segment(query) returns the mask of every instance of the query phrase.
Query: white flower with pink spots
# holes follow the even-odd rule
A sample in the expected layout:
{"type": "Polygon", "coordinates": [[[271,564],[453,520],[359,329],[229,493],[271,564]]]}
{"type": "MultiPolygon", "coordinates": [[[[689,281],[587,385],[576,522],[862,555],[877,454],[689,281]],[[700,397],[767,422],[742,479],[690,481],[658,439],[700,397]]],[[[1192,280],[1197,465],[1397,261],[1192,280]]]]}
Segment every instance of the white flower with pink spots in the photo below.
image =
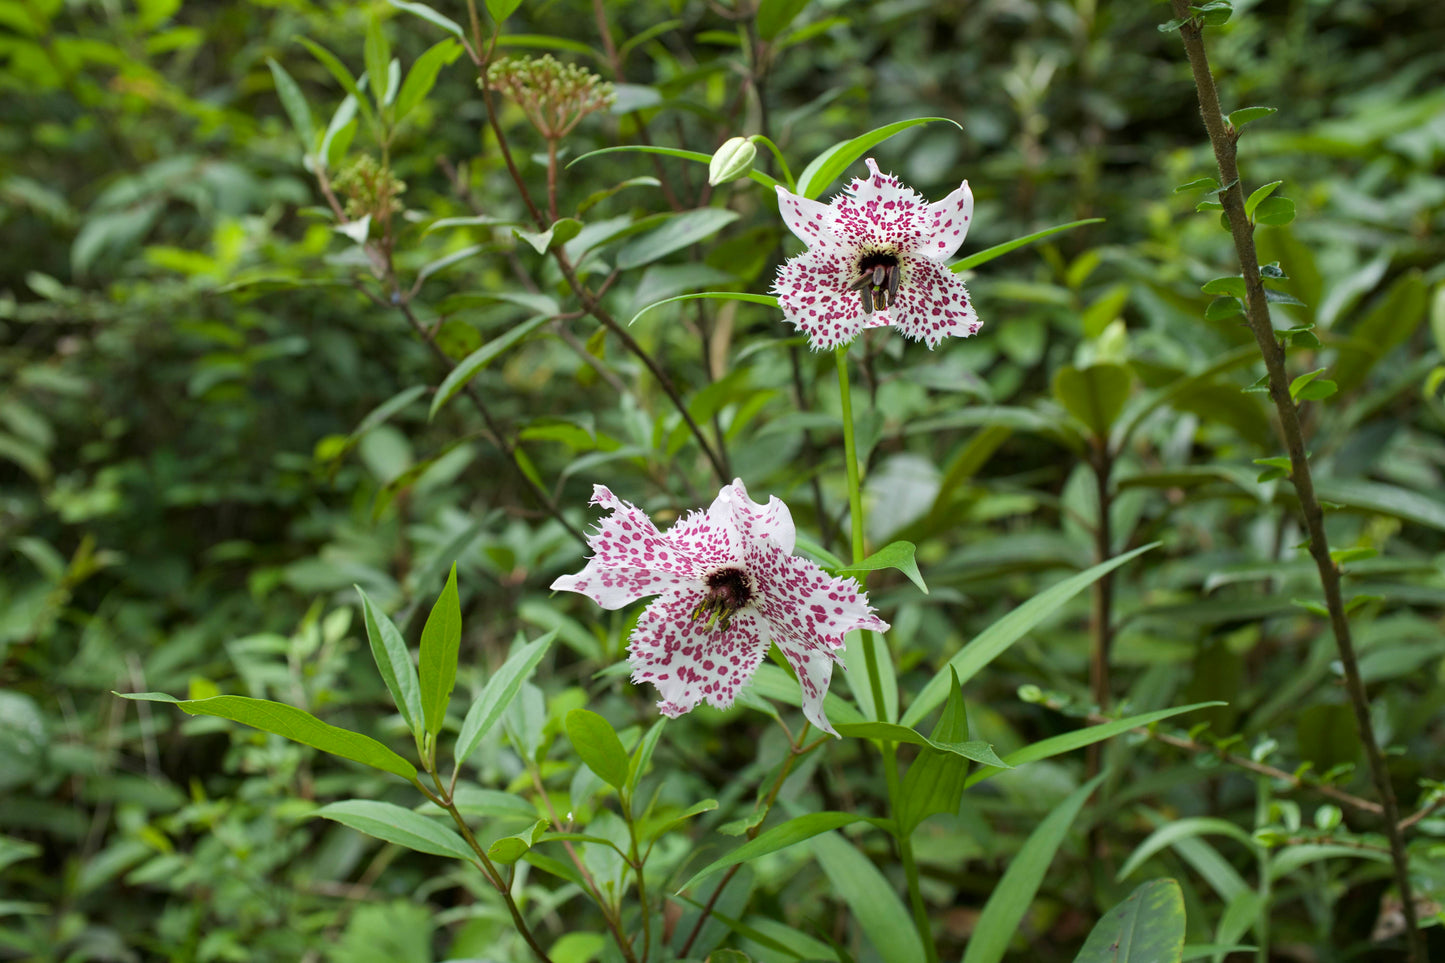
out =
{"type": "Polygon", "coordinates": [[[822,708],[834,662],[841,662],[845,634],[854,629],[887,630],[853,580],[829,576],[812,562],[794,555],[795,531],[789,510],[776,496],[763,506],[752,501],[740,479],[722,489],[706,512],[691,512],[662,534],[644,512],[596,484],[591,503],[611,510],[588,540],[594,554],[580,573],[558,577],[550,588],[582,593],[607,609],[618,609],[642,597],[658,596],[641,615],[629,645],[633,681],[653,683],[662,697],[658,705],[662,714],[676,718],[702,701],[726,709],[763,659],[771,643],[776,643],[800,679],[802,712],[816,727],[833,734],[822,708]]]}
{"type": "Polygon", "coordinates": [[[812,349],[829,349],[850,343],[863,328],[891,325],[910,339],[924,341],[931,349],[947,336],[968,337],[981,327],[964,284],[943,262],[956,252],[964,240],[972,216],[973,200],[967,181],[941,201],[931,204],[892,175],[881,173],[874,159],[868,158],[869,177],[854,180],[846,191],[825,204],[777,188],[780,211],[789,229],[810,247],[806,252],[785,262],[772,286],[787,319],[808,336],[812,349]]]}

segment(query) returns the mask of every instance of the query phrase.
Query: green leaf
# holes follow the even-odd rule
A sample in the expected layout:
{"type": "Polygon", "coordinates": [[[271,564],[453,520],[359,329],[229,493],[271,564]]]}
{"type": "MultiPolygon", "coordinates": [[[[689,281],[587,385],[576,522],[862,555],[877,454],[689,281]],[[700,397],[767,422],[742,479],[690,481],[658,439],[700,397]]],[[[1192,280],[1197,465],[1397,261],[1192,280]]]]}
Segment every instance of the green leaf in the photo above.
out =
{"type": "Polygon", "coordinates": [[[419,683],[423,714],[426,729],[433,737],[439,734],[445,721],[447,707],[455,681],[462,625],[455,563],[453,563],[446,583],[431,611],[423,628],[420,646],[419,683]]]}
{"type": "Polygon", "coordinates": [[[1382,359],[1409,340],[1428,316],[1428,291],[1422,274],[1417,270],[1410,270],[1394,282],[1383,296],[1375,300],[1349,331],[1349,339],[1340,347],[1340,355],[1335,368],[1335,378],[1346,391],[1360,386],[1382,359]]]}
{"type": "Polygon", "coordinates": [[[1078,594],[1104,575],[1157,546],[1156,542],[1140,547],[1058,582],[1008,613],[987,628],[950,659],[947,665],[939,670],[910,705],[900,721],[905,726],[913,726],[947,697],[950,683],[949,668],[956,670],[960,683],[965,683],[986,665],[1078,594]]]}
{"type": "Polygon", "coordinates": [[[1203,294],[1230,296],[1243,301],[1248,297],[1244,279],[1239,276],[1227,276],[1213,279],[1202,285],[1201,290],[1203,294]]]}
{"type": "Polygon", "coordinates": [[[1140,885],[1123,901],[1107,913],[1094,927],[1074,963],[1181,963],[1186,933],[1186,919],[1182,891],[1177,881],[1170,879],[1156,879],[1140,885]]]}
{"type": "Polygon", "coordinates": [[[656,745],[660,738],[666,721],[666,716],[660,716],[639,741],[630,758],[627,785],[629,795],[635,792],[638,784],[645,773],[656,745]]]}
{"type": "Polygon", "coordinates": [[[1297,400],[1299,396],[1299,392],[1327,369],[1322,367],[1314,371],[1299,375],[1291,382],[1290,389],[1290,393],[1291,397],[1297,400]]]}
{"type": "Polygon", "coordinates": [[[847,723],[834,726],[841,736],[855,738],[865,738],[910,744],[960,756],[990,766],[1011,768],[994,753],[991,744],[981,741],[956,742],[931,739],[906,726],[880,721],[869,721],[858,723],[847,723]]]}
{"type": "Polygon", "coordinates": [[[1074,221],[1052,227],[1006,242],[991,247],[964,258],[950,265],[950,271],[959,272],[973,268],[1022,247],[1056,234],[1085,225],[1104,222],[1105,218],[1089,218],[1074,221]]]}
{"type": "Polygon", "coordinates": [[[459,769],[481,743],[512,702],[521,686],[530,676],[557,635],[558,630],[554,629],[541,637],[517,649],[490,678],[467,712],[454,749],[455,766],[459,769]]]}
{"type": "Polygon", "coordinates": [[[1123,365],[1112,363],[1100,363],[1081,369],[1066,365],[1056,371],[1052,385],[1054,395],[1071,415],[1083,423],[1096,438],[1106,439],[1113,424],[1121,412],[1130,394],[1132,379],[1129,369],[1123,365]]]}
{"type": "Polygon", "coordinates": [[[1295,397],[1299,401],[1316,401],[1329,397],[1337,391],[1338,386],[1336,382],[1324,379],[1313,381],[1299,390],[1295,397]]]}
{"type": "Polygon", "coordinates": [[[854,918],[883,963],[914,963],[925,958],[918,931],[892,884],[876,867],[871,860],[835,831],[816,837],[811,844],[815,856],[831,884],[832,895],[840,897],[850,909],[854,918]]]}
{"type": "Polygon", "coordinates": [[[836,574],[841,575],[873,571],[890,568],[900,571],[912,581],[925,595],[929,591],[916,564],[916,546],[910,541],[895,541],[885,546],[866,558],[856,563],[837,570],[836,574]]]}
{"type": "Polygon", "coordinates": [[[1177,841],[1207,835],[1224,835],[1241,843],[1253,852],[1260,850],[1260,843],[1247,831],[1236,824],[1223,819],[1210,817],[1189,817],[1171,821],[1158,828],[1137,847],[1116,874],[1116,880],[1124,880],[1153,855],[1167,846],[1174,845],[1177,841]]]}
{"type": "Polygon", "coordinates": [[[1229,21],[1233,11],[1232,3],[1228,0],[1210,0],[1210,2],[1189,6],[1190,11],[1206,26],[1219,26],[1229,21]]]}
{"type": "Polygon", "coordinates": [[[355,586],[362,599],[365,626],[374,659],[391,696],[407,727],[415,736],[419,737],[422,714],[418,676],[408,648],[401,634],[391,620],[376,608],[363,589],[355,586]]]}
{"type": "Polygon", "coordinates": [[[529,829],[498,839],[489,846],[487,852],[489,858],[495,862],[511,865],[522,857],[537,841],[547,828],[548,820],[538,819],[529,829]]]}
{"type": "Polygon", "coordinates": [[[397,97],[394,108],[394,120],[399,122],[432,91],[442,67],[455,61],[462,51],[462,45],[449,37],[434,45],[417,58],[408,72],[397,97]]]}
{"type": "Polygon", "coordinates": [[[420,814],[397,805],[381,801],[352,799],[331,803],[315,811],[312,815],[335,821],[367,835],[419,852],[452,857],[476,864],[478,858],[459,834],[420,814]]]}
{"type": "Polygon", "coordinates": [[[439,13],[430,7],[422,3],[405,0],[387,0],[391,5],[426,20],[450,33],[465,44],[466,36],[459,24],[439,13]]]}
{"type": "Polygon", "coordinates": [[[315,144],[315,132],[313,120],[306,100],[298,85],[279,63],[268,56],[267,62],[272,74],[279,98],[298,136],[302,142],[304,152],[309,154],[315,144]]]}
{"type": "MultiPolygon", "coordinates": [[[[369,100],[361,91],[356,81],[339,59],[326,48],[306,38],[300,38],[299,42],[303,44],[351,97],[369,126],[376,128],[377,119],[369,100]]],[[[374,82],[372,87],[379,86],[379,82],[374,82]]]]}
{"type": "Polygon", "coordinates": [[[485,0],[485,5],[498,27],[520,7],[522,0],[485,0]]]}
{"type": "MultiPolygon", "coordinates": [[[[1154,711],[1088,727],[1035,742],[1005,756],[1003,761],[1015,767],[1075,750],[1137,728],[1141,728],[1170,717],[1204,708],[1227,705],[1223,702],[1213,701],[1154,711]]],[[[968,777],[966,785],[970,786],[996,775],[1001,769],[985,768],[974,772],[968,777]]]]}
{"type": "Polygon", "coordinates": [[[769,295],[760,295],[737,292],[696,292],[667,298],[647,305],[637,312],[628,323],[633,324],[644,314],[656,308],[669,303],[698,299],[727,300],[761,304],[777,308],[779,303],[776,297],[769,295]]]}
{"type": "Polygon", "coordinates": [[[627,243],[617,255],[616,266],[620,271],[642,266],[709,237],[740,216],[737,212],[721,208],[702,208],[673,215],[662,226],[627,243]]]}
{"type": "Polygon", "coordinates": [[[952,119],[941,117],[923,117],[900,121],[880,127],[854,138],[836,144],[813,159],[798,177],[799,195],[809,198],[815,198],[849,167],[873,147],[907,129],[923,124],[938,122],[950,123],[962,131],[962,126],[952,119]]]}
{"type": "Polygon", "coordinates": [[[1227,118],[1229,123],[1237,129],[1251,122],[1277,113],[1278,108],[1258,106],[1251,106],[1232,111],[1227,118]]]}
{"type": "Polygon", "coordinates": [[[504,334],[487,342],[457,365],[442,382],[434,396],[428,418],[433,418],[438,410],[464,388],[469,381],[499,355],[516,344],[551,318],[545,315],[530,319],[511,328],[504,334]]]}
{"type": "MultiPolygon", "coordinates": [[[[1303,301],[1286,292],[1279,291],[1269,288],[1263,288],[1266,302],[1292,305],[1299,306],[1307,306],[1303,301]]],[[[1318,344],[1317,337],[1314,344],[1318,344]]]]}
{"type": "Polygon", "coordinates": [[[758,835],[698,871],[678,888],[677,893],[689,890],[700,881],[718,871],[763,855],[781,850],[818,835],[863,820],[863,816],[854,813],[832,812],[816,812],[793,818],[758,835]]]}
{"type": "Polygon", "coordinates": [[[413,765],[381,743],[369,737],[325,723],[301,709],[280,703],[240,696],[226,695],[194,700],[180,700],[162,693],[115,693],[127,699],[174,704],[188,714],[214,716],[245,724],[308,746],[397,775],[411,782],[416,782],[417,772],[413,765]]]}
{"type": "MultiPolygon", "coordinates": [[[[934,814],[957,812],[965,789],[969,766],[967,757],[928,749],[920,754],[909,767],[904,777],[897,816],[900,835],[910,835],[923,820],[934,814]]],[[[931,742],[957,743],[968,740],[969,731],[964,701],[956,673],[952,673],[949,698],[932,733],[931,742]]]]}
{"type": "MultiPolygon", "coordinates": [[[[568,168],[586,159],[600,155],[619,152],[635,152],[648,153],[690,160],[707,165],[711,165],[712,155],[698,152],[672,148],[630,145],[616,147],[604,148],[584,153],[567,164],[568,168]]],[[[747,176],[752,180],[770,188],[782,186],[780,181],[760,171],[754,169],[749,171],[747,176]]]]}
{"type": "Polygon", "coordinates": [[[1256,224],[1263,226],[1282,226],[1290,223],[1295,218],[1296,206],[1294,201],[1288,198],[1280,197],[1270,197],[1261,202],[1256,209],[1253,219],[1256,224]]]}
{"type": "Polygon", "coordinates": [[[377,97],[377,102],[381,103],[385,91],[391,56],[390,44],[378,17],[372,15],[368,20],[364,40],[364,59],[371,89],[377,97]]]}
{"type": "Polygon", "coordinates": [[[629,758],[611,724],[601,715],[585,709],[573,709],[567,714],[565,723],[568,736],[582,761],[600,778],[607,784],[620,791],[627,785],[629,769],[629,758]]]}
{"type": "Polygon", "coordinates": [[[581,221],[573,218],[561,218],[544,231],[534,232],[525,231],[518,228],[513,229],[513,235],[526,242],[539,254],[544,254],[574,238],[579,234],[583,226],[581,221]]]}
{"type": "Polygon", "coordinates": [[[756,28],[759,35],[763,40],[770,41],[777,37],[797,16],[807,6],[808,0],[759,0],[756,16],[756,28]]]}
{"type": "Polygon", "coordinates": [[[1227,296],[1217,298],[1208,305],[1204,313],[1205,320],[1222,320],[1243,314],[1243,306],[1239,299],[1227,296]]]}
{"type": "Polygon", "coordinates": [[[1204,176],[1174,187],[1174,193],[1181,193],[1199,190],[1204,190],[1212,193],[1218,189],[1219,185],[1218,181],[1214,177],[1204,176]]]}
{"type": "Polygon", "coordinates": [[[961,963],[1000,963],[1070,827],[1089,796],[1107,773],[1101,773],[1077,789],[1056,806],[1036,827],[1010,862],[1003,876],[994,888],[977,921],[961,963]]]}
{"type": "Polygon", "coordinates": [[[1391,485],[1360,480],[1334,479],[1315,479],[1315,489],[1319,498],[1351,508],[1362,509],[1396,517],[1430,527],[1445,532],[1445,501],[1417,492],[1391,485]]]}
{"type": "Polygon", "coordinates": [[[1271,195],[1284,181],[1280,180],[1266,184],[1253,191],[1245,201],[1245,209],[1246,217],[1252,220],[1256,209],[1262,201],[1271,195]]]}

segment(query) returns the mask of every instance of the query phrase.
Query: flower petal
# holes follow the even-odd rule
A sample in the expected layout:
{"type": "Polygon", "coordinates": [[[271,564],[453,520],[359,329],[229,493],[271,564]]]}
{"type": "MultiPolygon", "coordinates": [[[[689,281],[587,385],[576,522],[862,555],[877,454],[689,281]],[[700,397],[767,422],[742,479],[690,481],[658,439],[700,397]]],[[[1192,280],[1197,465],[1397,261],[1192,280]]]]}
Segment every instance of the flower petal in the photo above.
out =
{"type": "Polygon", "coordinates": [[[966,337],[977,332],[981,326],[963,281],[945,266],[927,257],[909,256],[901,260],[902,278],[896,303],[889,306],[890,321],[905,337],[926,342],[931,349],[947,336],[966,337]]]}
{"type": "Polygon", "coordinates": [[[674,717],[683,714],[703,700],[719,708],[729,708],[742,685],[750,678],[768,650],[769,636],[766,622],[749,607],[734,613],[726,630],[717,625],[707,629],[705,620],[693,620],[691,614],[705,598],[704,592],[671,593],[653,601],[645,610],[631,636],[629,648],[633,681],[654,683],[663,699],[657,703],[662,714],[674,717]]]}
{"type": "Polygon", "coordinates": [[[925,237],[916,252],[940,261],[951,257],[961,245],[966,235],[971,219],[973,208],[973,197],[967,181],[964,181],[959,188],[942,200],[928,206],[925,213],[925,237]]]}
{"type": "Polygon", "coordinates": [[[779,184],[776,189],[780,213],[790,231],[811,248],[820,247],[836,250],[840,245],[835,233],[836,214],[833,208],[818,201],[791,193],[779,184]]]}
{"type": "Polygon", "coordinates": [[[599,521],[597,530],[588,537],[588,543],[595,554],[580,573],[558,577],[551,585],[553,591],[572,591],[584,594],[606,609],[620,608],[640,598],[695,585],[708,566],[689,552],[686,543],[662,535],[644,512],[612,494],[605,486],[595,485],[591,504],[607,507],[613,513],[599,521]]]}
{"type": "Polygon", "coordinates": [[[797,650],[793,646],[780,644],[780,648],[797,675],[801,690],[801,708],[806,718],[817,728],[836,737],[837,733],[828,721],[823,707],[836,657],[826,650],[818,649],[797,650]]]}
{"type": "Polygon", "coordinates": [[[869,157],[866,161],[870,174],[865,178],[855,179],[844,194],[834,199],[835,219],[833,234],[852,250],[864,251],[872,247],[880,247],[895,253],[907,253],[922,249],[928,222],[926,199],[911,189],[902,185],[894,175],[882,173],[873,159],[869,157]]]}
{"type": "Polygon", "coordinates": [[[864,314],[860,294],[848,290],[855,267],[853,258],[819,247],[788,260],[780,269],[772,288],[787,319],[807,335],[812,350],[824,350],[850,343],[870,319],[864,314]]]}
{"type": "Polygon", "coordinates": [[[796,532],[790,511],[782,501],[774,495],[766,505],[753,502],[740,478],[735,478],[732,484],[722,489],[718,497],[718,502],[725,502],[732,511],[736,526],[746,538],[754,539],[771,539],[783,553],[790,555],[794,552],[796,532]]]}

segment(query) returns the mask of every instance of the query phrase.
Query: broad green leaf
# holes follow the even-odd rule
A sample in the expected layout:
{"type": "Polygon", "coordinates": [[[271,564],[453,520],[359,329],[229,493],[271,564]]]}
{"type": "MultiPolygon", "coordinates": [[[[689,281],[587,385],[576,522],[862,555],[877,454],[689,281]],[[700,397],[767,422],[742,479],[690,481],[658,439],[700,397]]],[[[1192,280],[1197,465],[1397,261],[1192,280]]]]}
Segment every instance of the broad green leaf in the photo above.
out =
{"type": "Polygon", "coordinates": [[[836,144],[813,159],[797,178],[800,196],[815,198],[849,167],[873,147],[903,131],[922,124],[937,122],[949,123],[962,130],[962,126],[952,119],[941,117],[920,117],[888,124],[846,141],[836,144]]]}
{"type": "Polygon", "coordinates": [[[1182,890],[1176,880],[1159,878],[1140,885],[1123,901],[1108,912],[1094,927],[1074,963],[1181,963],[1186,933],[1186,919],[1182,890]]]}
{"type": "Polygon", "coordinates": [[[1201,292],[1205,294],[1231,296],[1243,301],[1247,300],[1247,288],[1242,276],[1226,276],[1212,279],[1201,286],[1201,292]]]}
{"type": "Polygon", "coordinates": [[[528,851],[545,831],[549,821],[545,819],[538,819],[529,829],[496,840],[487,849],[488,857],[495,862],[506,864],[513,864],[528,851]]]}
{"type": "MultiPolygon", "coordinates": [[[[1017,750],[1004,757],[1005,762],[1015,767],[1075,750],[1137,728],[1141,728],[1170,717],[1204,708],[1223,705],[1227,703],[1215,701],[1199,703],[1141,714],[1044,739],[1017,750]]],[[[971,786],[1002,771],[994,768],[985,768],[972,773],[967,780],[967,785],[971,786]]]]}
{"type": "Polygon", "coordinates": [[[1224,835],[1241,843],[1253,852],[1259,851],[1261,845],[1249,832],[1236,824],[1223,819],[1210,817],[1189,817],[1168,822],[1159,828],[1142,842],[1127,859],[1116,875],[1116,879],[1123,880],[1157,852],[1181,840],[1206,835],[1224,835]]]}
{"type": "Polygon", "coordinates": [[[681,892],[692,888],[696,883],[722,869],[770,853],[789,847],[820,834],[863,820],[863,816],[851,813],[833,812],[816,812],[793,818],[760,834],[704,867],[687,880],[677,891],[681,892]]]}
{"type": "Polygon", "coordinates": [[[377,119],[369,100],[361,91],[359,85],[341,61],[326,48],[306,38],[299,38],[301,42],[333,77],[353,100],[366,122],[374,129],[377,125],[377,119]]]}
{"type": "Polygon", "coordinates": [[[371,600],[360,586],[355,586],[362,599],[365,626],[372,654],[389,692],[408,729],[419,737],[423,717],[417,671],[403,637],[389,617],[375,608],[371,600]]]}
{"type": "Polygon", "coordinates": [[[760,295],[737,292],[699,292],[671,297],[647,305],[637,312],[628,323],[632,324],[649,311],[666,304],[683,301],[701,299],[740,301],[761,304],[777,308],[779,303],[776,297],[769,295],[760,295]]]}
{"type": "Polygon", "coordinates": [[[1278,108],[1258,106],[1251,106],[1232,111],[1228,116],[1228,122],[1237,129],[1251,122],[1271,115],[1277,112],[1278,108]]]}
{"type": "Polygon", "coordinates": [[[1334,373],[1335,379],[1344,390],[1349,391],[1362,384],[1380,361],[1397,348],[1406,343],[1425,320],[1428,312],[1428,291],[1422,274],[1417,270],[1411,270],[1392,284],[1384,296],[1376,300],[1348,331],[1349,339],[1341,347],[1334,373]]]}
{"type": "Polygon", "coordinates": [[[368,20],[363,45],[364,59],[371,89],[377,96],[378,105],[384,102],[385,86],[384,78],[388,76],[391,59],[391,50],[389,41],[378,17],[373,14],[368,20]]]}
{"type": "Polygon", "coordinates": [[[423,628],[420,646],[419,667],[420,696],[426,730],[434,737],[439,734],[443,726],[456,675],[462,625],[455,563],[453,563],[446,584],[433,607],[423,628]]]}
{"type": "Polygon", "coordinates": [[[118,694],[127,699],[175,704],[188,714],[215,716],[244,724],[399,776],[414,783],[418,773],[413,765],[381,743],[364,735],[327,724],[301,709],[281,703],[241,696],[224,695],[194,700],[179,700],[161,692],[118,694]]]}
{"type": "Polygon", "coordinates": [[[926,595],[928,590],[916,563],[916,546],[910,541],[895,541],[885,546],[863,560],[840,569],[835,573],[841,575],[880,570],[890,568],[900,571],[926,595]]]}
{"type": "Polygon", "coordinates": [[[1088,798],[1107,773],[1101,773],[1077,789],[1056,806],[1036,827],[1009,863],[1002,877],[995,886],[977,921],[961,963],[1000,963],[1069,829],[1088,798]]]}
{"type": "Polygon", "coordinates": [[[627,270],[651,263],[676,251],[708,238],[739,217],[737,212],[721,208],[702,208],[682,212],[671,217],[660,227],[629,242],[618,252],[615,266],[620,270],[627,270]]]}
{"type": "Polygon", "coordinates": [[[876,867],[871,860],[835,831],[816,837],[811,844],[815,857],[830,881],[833,895],[842,899],[883,963],[917,963],[925,958],[919,935],[907,910],[897,895],[895,887],[876,867]]]}
{"type": "Polygon", "coordinates": [[[990,744],[982,741],[955,742],[931,739],[909,727],[887,722],[870,721],[857,723],[846,723],[835,726],[843,737],[877,739],[931,748],[938,751],[958,755],[985,765],[1012,768],[995,754],[990,744]]]}
{"type": "Polygon", "coordinates": [[[541,637],[517,649],[490,678],[469,709],[458,736],[454,751],[455,766],[460,768],[480,744],[511,703],[522,685],[530,676],[557,635],[558,630],[554,629],[541,637]]]}
{"type": "Polygon", "coordinates": [[[1296,209],[1295,203],[1292,199],[1275,196],[1263,200],[1255,210],[1254,222],[1261,226],[1283,226],[1294,220],[1296,209]]]}
{"type": "Polygon", "coordinates": [[[760,0],[756,14],[756,27],[758,34],[763,40],[770,41],[776,38],[797,16],[807,6],[808,0],[760,0]]]}
{"type": "Polygon", "coordinates": [[[938,671],[908,708],[900,721],[905,726],[913,726],[947,697],[950,681],[949,666],[956,670],[960,683],[967,683],[978,671],[1099,578],[1156,546],[1157,542],[1140,547],[1057,583],[1011,611],[987,628],[950,659],[948,664],[938,671]]]}
{"type": "Polygon", "coordinates": [[[1252,220],[1256,209],[1262,201],[1269,197],[1284,181],[1275,181],[1261,186],[1252,192],[1245,201],[1245,207],[1246,217],[1252,220]]]}
{"type": "Polygon", "coordinates": [[[463,389],[469,381],[499,355],[516,344],[545,322],[550,321],[550,316],[543,315],[515,325],[504,334],[487,342],[457,365],[442,382],[434,396],[428,418],[434,418],[437,411],[463,389]]]}
{"type": "MultiPolygon", "coordinates": [[[[625,145],[617,147],[604,148],[584,153],[567,164],[568,168],[586,159],[600,155],[618,152],[634,152],[649,153],[695,161],[707,165],[711,165],[712,155],[694,151],[671,148],[636,145],[625,145]]],[[[751,180],[770,188],[782,186],[779,180],[753,168],[747,175],[751,180]]]]}
{"type": "Polygon", "coordinates": [[[434,87],[441,69],[455,61],[462,51],[462,45],[453,39],[447,38],[429,48],[413,64],[402,84],[394,106],[394,121],[399,122],[414,108],[425,99],[434,87]]]}
{"type": "Polygon", "coordinates": [[[478,862],[476,854],[456,832],[416,812],[394,804],[380,801],[352,799],[331,803],[315,811],[312,815],[333,820],[367,835],[416,851],[460,859],[474,864],[478,862]]]}
{"type": "Polygon", "coordinates": [[[1112,425],[1122,411],[1130,393],[1132,378],[1128,368],[1123,365],[1105,362],[1080,369],[1070,365],[1063,366],[1056,371],[1052,384],[1053,392],[1057,400],[1097,438],[1107,439],[1112,425]]]}
{"type": "Polygon", "coordinates": [[[628,784],[629,759],[612,725],[601,715],[585,709],[573,709],[567,714],[565,723],[568,736],[582,761],[600,778],[607,784],[620,791],[628,784]]]}
{"type": "Polygon", "coordinates": [[[304,95],[295,81],[276,60],[268,56],[267,63],[272,73],[279,98],[303,146],[303,152],[309,154],[315,144],[315,131],[312,116],[304,95]]]}
{"type": "MultiPolygon", "coordinates": [[[[909,767],[904,777],[897,815],[900,835],[909,835],[925,819],[934,814],[957,812],[965,789],[969,766],[967,757],[928,749],[920,754],[909,767]]],[[[955,743],[968,741],[969,731],[965,704],[957,676],[953,672],[949,697],[931,736],[932,743],[955,743]]]]}
{"type": "Polygon", "coordinates": [[[1056,234],[1085,225],[1104,222],[1105,218],[1088,218],[1055,226],[1006,242],[991,247],[964,258],[950,265],[950,271],[959,272],[973,268],[1022,247],[1056,234]]]}
{"type": "Polygon", "coordinates": [[[1207,307],[1204,313],[1205,320],[1223,320],[1243,314],[1243,306],[1239,299],[1229,296],[1215,298],[1207,307]]]}
{"type": "Polygon", "coordinates": [[[1315,479],[1315,490],[1320,499],[1350,508],[1362,509],[1400,518],[1445,532],[1445,500],[1388,484],[1352,479],[1315,479]]]}
{"type": "Polygon", "coordinates": [[[437,12],[429,6],[418,2],[408,2],[408,0],[387,0],[391,5],[426,20],[450,33],[465,43],[467,37],[459,24],[437,12]]]}
{"type": "Polygon", "coordinates": [[[1355,858],[1390,864],[1392,856],[1386,851],[1357,848],[1353,846],[1322,844],[1302,844],[1288,847],[1274,855],[1268,864],[1271,879],[1278,879],[1312,863],[1328,859],[1355,858]]]}
{"type": "Polygon", "coordinates": [[[485,4],[495,23],[499,26],[521,6],[522,0],[485,0],[485,4]]]}

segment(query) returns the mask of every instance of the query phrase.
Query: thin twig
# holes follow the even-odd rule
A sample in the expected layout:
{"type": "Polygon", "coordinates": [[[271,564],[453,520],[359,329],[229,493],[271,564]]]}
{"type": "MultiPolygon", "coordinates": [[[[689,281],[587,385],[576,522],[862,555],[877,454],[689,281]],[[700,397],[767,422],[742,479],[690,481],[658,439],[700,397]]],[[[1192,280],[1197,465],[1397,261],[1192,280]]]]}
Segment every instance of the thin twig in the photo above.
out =
{"type": "Polygon", "coordinates": [[[1417,918],[1397,803],[1386,762],[1375,736],[1369,702],[1359,667],[1340,587],[1341,573],[1330,556],[1322,509],[1316,496],[1299,417],[1290,389],[1283,349],[1272,327],[1252,234],[1254,228],[1244,210],[1244,195],[1237,164],[1237,131],[1224,120],[1203,41],[1202,24],[1193,18],[1187,0],[1171,0],[1176,17],[1185,20],[1179,30],[1190,63],[1204,121],[1225,188],[1220,195],[1242,271],[1246,292],[1245,316],[1263,356],[1268,372],[1270,395],[1275,405],[1291,462],[1291,476],[1309,537],[1309,552],[1315,560],[1340,657],[1349,696],[1380,803],[1407,930],[1408,959],[1415,963],[1427,963],[1428,954],[1417,918]]]}

